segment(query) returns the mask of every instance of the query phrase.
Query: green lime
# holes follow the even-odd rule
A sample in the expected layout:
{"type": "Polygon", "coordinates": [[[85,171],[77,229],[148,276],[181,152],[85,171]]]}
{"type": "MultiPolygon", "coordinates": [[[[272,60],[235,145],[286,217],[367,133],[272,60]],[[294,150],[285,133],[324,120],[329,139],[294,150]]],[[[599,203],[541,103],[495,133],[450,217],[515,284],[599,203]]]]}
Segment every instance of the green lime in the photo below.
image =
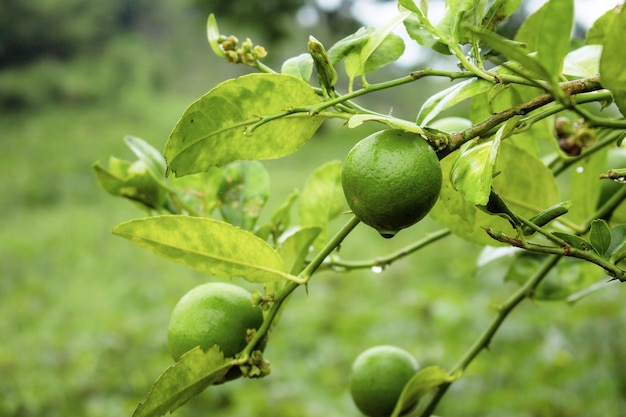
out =
{"type": "Polygon", "coordinates": [[[233,357],[242,350],[248,344],[247,335],[248,329],[258,329],[263,321],[262,310],[258,307],[253,306],[251,294],[241,287],[227,283],[216,282],[200,285],[192,289],[179,300],[171,315],[168,330],[168,341],[170,353],[175,360],[191,349],[198,346],[205,350],[217,344],[225,357],[233,357]]]}
{"type": "Polygon", "coordinates": [[[442,172],[436,152],[423,138],[416,134],[397,129],[390,129],[375,133],[358,142],[348,153],[342,169],[342,186],[348,204],[359,220],[375,229],[385,238],[393,237],[398,231],[414,224],[426,216],[438,198],[442,182],[442,172]]]}
{"type": "MultiPolygon", "coordinates": [[[[361,353],[354,361],[351,369],[350,382],[350,393],[355,404],[362,413],[370,417],[389,417],[393,411],[405,385],[414,376],[418,369],[417,361],[410,353],[398,347],[383,345],[370,348],[361,353]]],[[[414,406],[414,404],[405,409],[404,413],[410,411],[414,406]]]]}

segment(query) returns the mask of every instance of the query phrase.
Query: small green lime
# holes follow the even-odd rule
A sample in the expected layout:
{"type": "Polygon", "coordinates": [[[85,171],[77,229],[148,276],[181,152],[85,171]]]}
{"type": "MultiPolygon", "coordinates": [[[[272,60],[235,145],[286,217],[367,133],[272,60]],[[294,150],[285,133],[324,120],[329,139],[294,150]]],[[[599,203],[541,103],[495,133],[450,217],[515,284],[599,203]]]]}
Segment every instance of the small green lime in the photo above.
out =
{"type": "MultiPolygon", "coordinates": [[[[389,417],[393,411],[405,385],[414,376],[418,369],[417,361],[410,353],[398,347],[385,345],[370,348],[361,353],[354,361],[351,369],[350,382],[350,393],[355,404],[362,413],[370,417],[389,417]]],[[[405,413],[411,410],[415,404],[405,408],[405,413]]]]}
{"type": "Polygon", "coordinates": [[[342,186],[348,204],[359,220],[375,229],[384,237],[391,238],[400,230],[414,224],[426,216],[435,203],[440,193],[442,182],[442,172],[436,152],[423,138],[416,134],[397,129],[389,129],[372,134],[356,144],[348,154],[342,168],[342,186]]]}
{"type": "Polygon", "coordinates": [[[253,306],[251,294],[241,287],[228,283],[214,282],[197,286],[191,290],[180,299],[172,312],[168,328],[168,342],[170,353],[175,360],[191,349],[198,346],[205,350],[217,344],[225,357],[233,357],[243,349],[248,343],[247,334],[248,329],[258,329],[264,320],[261,308],[253,306]]]}

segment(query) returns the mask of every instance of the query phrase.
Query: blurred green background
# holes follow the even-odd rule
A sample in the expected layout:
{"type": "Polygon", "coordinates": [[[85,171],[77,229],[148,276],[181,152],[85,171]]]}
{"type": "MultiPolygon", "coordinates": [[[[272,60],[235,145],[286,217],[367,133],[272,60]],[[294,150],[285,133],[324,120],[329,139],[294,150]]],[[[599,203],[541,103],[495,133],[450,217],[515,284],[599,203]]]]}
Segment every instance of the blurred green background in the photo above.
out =
{"type": "MultiPolygon", "coordinates": [[[[2,218],[0,245],[0,417],[59,416],[129,416],[161,371],[171,364],[165,338],[169,313],[179,298],[193,286],[212,279],[162,259],[110,234],[113,225],[144,214],[124,200],[112,198],[99,189],[89,167],[96,160],[106,161],[110,155],[133,158],[122,142],[126,134],[142,137],[161,150],[172,127],[187,105],[219,82],[247,72],[245,68],[229,65],[213,56],[204,36],[207,13],[216,12],[222,32],[252,39],[269,50],[268,64],[277,68],[288,57],[305,52],[309,33],[328,45],[359,27],[349,12],[349,2],[289,0],[256,2],[242,0],[216,1],[115,0],[104,2],[81,0],[0,0],[0,207],[2,218]]],[[[307,292],[296,292],[265,351],[274,372],[263,380],[241,380],[210,389],[176,412],[176,416],[358,416],[347,392],[348,371],[353,358],[366,347],[392,343],[411,351],[423,365],[453,366],[494,315],[492,305],[504,300],[515,288],[515,284],[502,282],[502,271],[477,274],[476,260],[482,248],[449,238],[395,263],[381,274],[366,269],[345,274],[326,272],[316,275],[307,292]]],[[[573,305],[525,302],[507,321],[487,352],[483,352],[443,401],[437,413],[442,416],[626,416],[626,346],[623,292],[616,284],[573,305]]],[[[341,158],[372,126],[351,130],[329,122],[300,152],[280,160],[264,162],[272,177],[272,192],[266,216],[294,189],[302,188],[308,175],[322,162],[341,158]]],[[[353,260],[371,259],[400,249],[439,227],[427,220],[387,241],[362,226],[342,244],[341,258],[353,260]]],[[[364,104],[411,119],[428,94],[448,84],[428,81],[373,96],[364,104]]],[[[406,69],[394,68],[371,76],[384,79],[406,73],[406,69]]]]}

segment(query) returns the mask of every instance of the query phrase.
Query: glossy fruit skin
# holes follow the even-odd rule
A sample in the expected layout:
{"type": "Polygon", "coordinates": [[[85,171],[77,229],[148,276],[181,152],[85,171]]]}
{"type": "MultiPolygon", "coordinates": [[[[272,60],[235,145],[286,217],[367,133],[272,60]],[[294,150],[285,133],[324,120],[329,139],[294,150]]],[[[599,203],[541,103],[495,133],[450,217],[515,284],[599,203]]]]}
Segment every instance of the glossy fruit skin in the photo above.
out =
{"type": "Polygon", "coordinates": [[[252,305],[252,298],[250,293],[241,287],[228,283],[212,282],[197,286],[184,295],[179,301],[172,312],[168,328],[168,343],[170,354],[176,361],[186,352],[199,345],[205,350],[217,344],[225,357],[233,357],[247,345],[247,329],[259,329],[263,321],[263,314],[261,309],[252,305]]]}
{"type": "MultiPolygon", "coordinates": [[[[398,347],[386,345],[381,345],[363,351],[355,360],[352,365],[350,379],[350,393],[355,404],[362,413],[370,417],[387,417],[391,415],[406,383],[414,376],[418,369],[417,361],[410,353],[398,347]]],[[[410,411],[414,406],[406,408],[405,413],[410,411]]]]}
{"type": "Polygon", "coordinates": [[[437,200],[442,185],[442,171],[436,152],[423,138],[416,134],[397,129],[388,129],[373,134],[358,142],[348,153],[342,168],[342,186],[348,204],[359,220],[375,229],[385,238],[393,237],[398,231],[414,224],[426,216],[437,200]]]}

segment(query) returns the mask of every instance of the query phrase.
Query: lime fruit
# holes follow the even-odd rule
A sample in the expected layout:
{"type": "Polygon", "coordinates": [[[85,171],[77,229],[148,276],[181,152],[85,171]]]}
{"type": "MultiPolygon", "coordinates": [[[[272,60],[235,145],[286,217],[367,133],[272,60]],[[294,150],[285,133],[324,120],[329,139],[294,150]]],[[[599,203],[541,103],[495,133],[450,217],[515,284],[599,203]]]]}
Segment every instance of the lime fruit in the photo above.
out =
{"type": "MultiPolygon", "coordinates": [[[[418,369],[417,361],[410,353],[398,347],[385,345],[370,348],[361,353],[354,361],[351,369],[350,382],[350,392],[354,403],[361,412],[370,417],[387,417],[391,415],[405,385],[414,376],[418,369]]],[[[411,404],[403,410],[403,413],[409,412],[416,404],[411,404]]]]}
{"type": "Polygon", "coordinates": [[[342,169],[342,186],[348,204],[359,220],[375,229],[385,238],[393,237],[398,231],[414,224],[426,216],[435,203],[440,193],[442,182],[442,172],[436,152],[423,138],[416,134],[397,129],[390,129],[375,133],[358,142],[348,153],[342,169]]]}
{"type": "Polygon", "coordinates": [[[179,301],[172,312],[168,328],[168,343],[171,356],[177,361],[184,353],[198,346],[205,350],[217,344],[225,357],[233,357],[242,350],[248,344],[247,335],[248,329],[258,329],[263,321],[262,310],[258,307],[253,306],[251,294],[241,287],[227,283],[214,282],[197,286],[184,295],[179,301]]]}

